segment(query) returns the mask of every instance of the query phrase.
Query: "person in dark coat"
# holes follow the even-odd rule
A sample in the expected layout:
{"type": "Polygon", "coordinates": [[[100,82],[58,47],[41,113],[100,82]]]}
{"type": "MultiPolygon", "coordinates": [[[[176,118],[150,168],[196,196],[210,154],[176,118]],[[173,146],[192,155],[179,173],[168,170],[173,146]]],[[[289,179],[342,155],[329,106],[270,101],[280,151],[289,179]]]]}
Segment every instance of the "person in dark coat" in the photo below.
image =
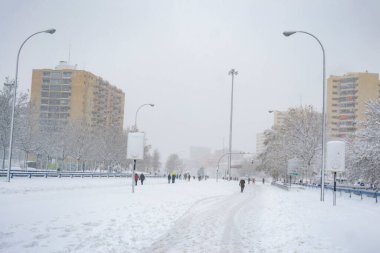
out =
{"type": "Polygon", "coordinates": [[[241,188],[241,194],[243,192],[245,185],[245,180],[243,179],[241,179],[239,183],[239,185],[241,188]]]}
{"type": "Polygon", "coordinates": [[[168,175],[168,183],[170,184],[171,179],[171,175],[169,173],[168,175]]]}
{"type": "Polygon", "coordinates": [[[135,179],[135,184],[136,186],[139,179],[139,176],[136,172],[135,176],[134,181],[135,179]]]}
{"type": "Polygon", "coordinates": [[[142,172],[140,175],[140,180],[142,186],[145,179],[145,176],[142,172]]]}
{"type": "Polygon", "coordinates": [[[175,183],[176,175],[172,175],[172,183],[174,184],[175,183]]]}

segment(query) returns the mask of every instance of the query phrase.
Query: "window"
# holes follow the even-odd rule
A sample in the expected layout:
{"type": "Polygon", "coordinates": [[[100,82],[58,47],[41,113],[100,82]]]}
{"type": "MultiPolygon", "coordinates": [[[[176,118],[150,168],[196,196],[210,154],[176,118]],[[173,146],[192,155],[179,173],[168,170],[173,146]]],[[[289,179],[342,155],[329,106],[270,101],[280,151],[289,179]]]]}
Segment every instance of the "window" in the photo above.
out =
{"type": "Polygon", "coordinates": [[[54,79],[61,79],[62,75],[62,73],[60,72],[55,71],[51,73],[51,78],[54,79]]]}
{"type": "Polygon", "coordinates": [[[60,104],[60,100],[55,99],[51,99],[49,104],[53,105],[57,105],[60,104]]]}
{"type": "Polygon", "coordinates": [[[72,74],[72,72],[63,72],[63,78],[71,78],[72,74]]]}
{"type": "Polygon", "coordinates": [[[61,91],[61,87],[58,85],[52,85],[51,87],[50,85],[50,90],[53,91],[61,91]]]}
{"type": "Polygon", "coordinates": [[[70,91],[71,89],[71,87],[66,85],[62,85],[64,86],[61,86],[61,90],[64,91],[70,91]]]}
{"type": "Polygon", "coordinates": [[[68,105],[69,104],[69,100],[65,99],[61,99],[63,100],[59,100],[61,105],[68,105]]]}

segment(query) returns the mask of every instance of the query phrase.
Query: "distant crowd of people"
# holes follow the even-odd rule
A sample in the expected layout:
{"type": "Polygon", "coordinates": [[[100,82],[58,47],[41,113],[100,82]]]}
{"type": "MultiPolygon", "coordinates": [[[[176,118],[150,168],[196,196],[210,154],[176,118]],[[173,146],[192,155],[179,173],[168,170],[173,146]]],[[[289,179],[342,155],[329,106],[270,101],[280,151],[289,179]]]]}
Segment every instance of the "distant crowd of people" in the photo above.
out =
{"type": "MultiPolygon", "coordinates": [[[[255,177],[251,178],[247,177],[249,178],[227,177],[223,177],[224,180],[231,180],[238,181],[239,179],[239,185],[241,189],[241,193],[243,193],[245,187],[246,181],[247,180],[249,185],[250,184],[251,180],[254,185],[256,181],[255,177]]],[[[177,175],[176,173],[172,173],[172,174],[169,173],[167,177],[169,185],[170,183],[174,184],[177,178],[178,179],[182,179],[182,175],[181,174],[177,175]]],[[[145,176],[142,172],[141,174],[135,173],[134,179],[135,181],[135,185],[137,185],[139,180],[140,180],[142,186],[145,180],[145,176]]],[[[197,178],[194,176],[192,176],[188,173],[184,173],[183,177],[185,181],[190,181],[192,177],[194,181],[197,178]]],[[[203,179],[207,180],[209,176],[203,176],[205,177],[198,176],[198,180],[200,181],[203,179]]],[[[262,183],[265,184],[265,178],[262,178],[262,183]]]]}

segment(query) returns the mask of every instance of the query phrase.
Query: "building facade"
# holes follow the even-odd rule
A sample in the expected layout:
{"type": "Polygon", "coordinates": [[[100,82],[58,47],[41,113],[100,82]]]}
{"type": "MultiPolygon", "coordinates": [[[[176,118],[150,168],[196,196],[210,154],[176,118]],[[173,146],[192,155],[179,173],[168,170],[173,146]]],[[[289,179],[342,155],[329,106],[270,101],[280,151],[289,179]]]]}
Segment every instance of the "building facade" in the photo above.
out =
{"type": "Polygon", "coordinates": [[[265,136],[266,131],[269,131],[267,130],[263,131],[265,132],[257,133],[256,136],[256,154],[258,155],[264,153],[266,149],[265,143],[266,135],[265,136]]]}
{"type": "Polygon", "coordinates": [[[106,127],[110,126],[123,129],[125,93],[98,76],[83,70],[77,70],[75,66],[70,66],[65,62],[61,62],[55,69],[33,69],[31,91],[31,104],[37,118],[40,126],[48,125],[54,123],[63,123],[72,122],[77,120],[82,122],[91,127],[106,127]]]}
{"type": "Polygon", "coordinates": [[[365,120],[366,103],[370,100],[375,100],[379,98],[379,87],[380,83],[379,78],[379,74],[366,72],[364,73],[348,73],[342,76],[330,76],[327,81],[327,135],[329,139],[336,139],[348,137],[357,130],[357,122],[365,120]]]}

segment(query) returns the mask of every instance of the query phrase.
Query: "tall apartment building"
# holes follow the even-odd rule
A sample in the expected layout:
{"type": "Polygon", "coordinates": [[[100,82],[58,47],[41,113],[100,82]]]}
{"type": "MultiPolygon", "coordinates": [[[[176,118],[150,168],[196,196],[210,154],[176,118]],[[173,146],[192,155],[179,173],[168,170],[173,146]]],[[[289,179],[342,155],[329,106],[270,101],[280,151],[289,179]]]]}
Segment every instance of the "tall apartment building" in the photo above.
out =
{"type": "Polygon", "coordinates": [[[265,144],[265,140],[266,134],[265,136],[266,131],[268,131],[269,130],[265,130],[264,132],[257,133],[256,136],[256,154],[258,155],[265,152],[266,148],[265,144]]]}
{"type": "Polygon", "coordinates": [[[284,121],[287,114],[287,112],[279,111],[273,111],[274,117],[274,123],[273,125],[275,128],[280,127],[284,125],[284,121]]]}
{"type": "Polygon", "coordinates": [[[101,78],[89,72],[82,70],[77,70],[75,66],[70,66],[65,62],[61,62],[55,69],[39,69],[33,70],[32,78],[31,97],[31,101],[36,117],[38,117],[40,126],[47,125],[53,122],[65,123],[77,120],[83,121],[88,125],[92,127],[99,127],[112,126],[123,129],[125,95],[123,91],[117,88],[101,78]]]}
{"type": "Polygon", "coordinates": [[[365,120],[366,102],[370,100],[375,100],[379,98],[379,87],[380,83],[379,78],[379,74],[365,72],[367,73],[348,73],[342,76],[329,76],[327,83],[327,133],[329,139],[344,138],[355,132],[357,128],[356,122],[365,120]]]}

